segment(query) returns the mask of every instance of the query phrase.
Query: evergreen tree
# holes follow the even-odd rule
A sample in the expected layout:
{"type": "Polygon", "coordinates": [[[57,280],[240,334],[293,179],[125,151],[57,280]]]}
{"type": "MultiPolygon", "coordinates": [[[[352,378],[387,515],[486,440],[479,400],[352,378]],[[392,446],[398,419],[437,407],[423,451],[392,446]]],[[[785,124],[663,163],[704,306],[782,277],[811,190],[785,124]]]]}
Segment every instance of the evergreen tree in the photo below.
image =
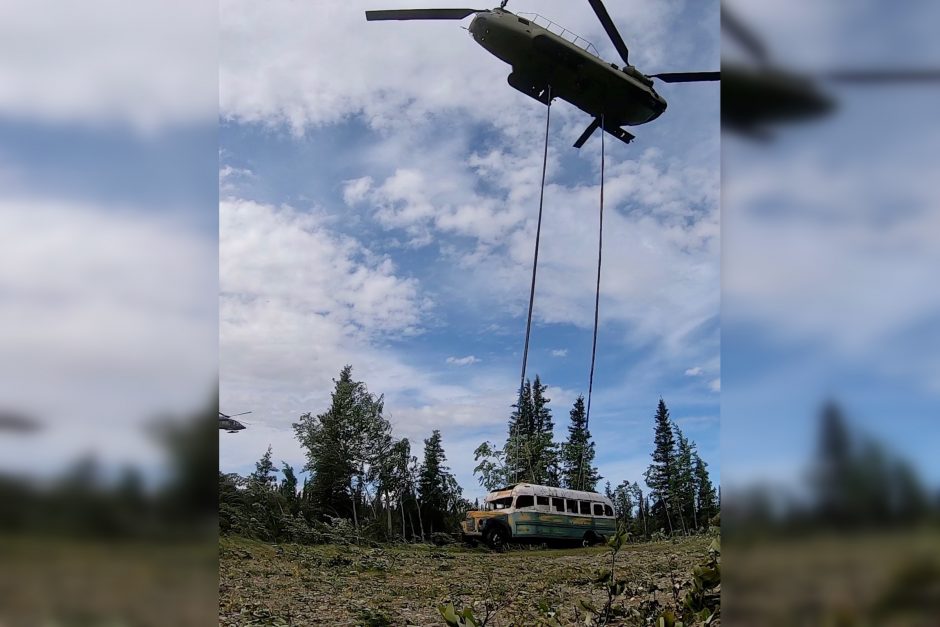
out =
{"type": "Polygon", "coordinates": [[[526,380],[520,391],[519,399],[513,408],[509,423],[509,435],[504,448],[504,453],[507,475],[510,483],[523,482],[534,482],[533,462],[535,426],[531,381],[526,380]]]}
{"type": "Polygon", "coordinates": [[[695,485],[696,503],[701,515],[702,522],[707,526],[708,520],[718,512],[715,491],[707,471],[707,464],[696,454],[694,454],[694,465],[695,485]]]}
{"type": "Polygon", "coordinates": [[[655,417],[654,448],[652,455],[652,462],[644,476],[649,487],[654,504],[653,508],[654,512],[661,516],[660,522],[665,522],[669,532],[673,533],[673,525],[670,511],[674,502],[673,488],[675,484],[675,442],[668,410],[661,397],[655,417]]]}
{"type": "Polygon", "coordinates": [[[446,529],[456,511],[459,504],[461,491],[458,484],[445,465],[446,458],[442,445],[440,430],[434,430],[430,438],[424,439],[424,461],[419,470],[418,487],[424,524],[430,533],[446,529]]]}
{"type": "Polygon", "coordinates": [[[278,489],[281,498],[285,501],[287,510],[293,515],[299,513],[299,508],[300,504],[298,492],[298,481],[292,466],[287,463],[282,461],[282,479],[278,489]]]}
{"type": "Polygon", "coordinates": [[[680,520],[685,530],[687,520],[691,522],[693,530],[698,528],[698,517],[695,499],[695,484],[694,467],[695,445],[686,438],[677,424],[673,423],[674,434],[676,439],[675,476],[673,491],[676,496],[676,507],[680,514],[680,520]]]}
{"type": "Polygon", "coordinates": [[[596,467],[592,466],[595,455],[595,447],[588,429],[583,396],[578,396],[570,413],[570,423],[568,429],[568,440],[561,446],[561,475],[566,488],[593,491],[597,483],[601,478],[596,467]]]}
{"type": "Polygon", "coordinates": [[[561,485],[561,474],[559,448],[554,441],[554,422],[549,404],[550,399],[545,396],[546,387],[537,375],[533,383],[526,379],[521,388],[519,396],[509,420],[507,441],[500,450],[492,442],[484,442],[474,451],[474,458],[478,463],[473,473],[479,476],[480,484],[490,490],[516,483],[526,482],[557,487],[561,485]]]}
{"type": "Polygon", "coordinates": [[[648,501],[638,483],[634,482],[630,487],[628,483],[628,491],[633,501],[637,503],[638,509],[638,514],[637,523],[638,521],[637,535],[641,535],[648,538],[648,522],[647,522],[649,510],[648,501]],[[642,528],[638,525],[642,522],[642,528]]]}
{"type": "Polygon", "coordinates": [[[387,534],[390,538],[393,533],[393,523],[392,508],[396,509],[400,518],[401,538],[407,537],[406,525],[405,504],[414,502],[408,467],[411,458],[410,443],[406,437],[391,444],[389,452],[379,463],[379,490],[382,495],[383,505],[386,509],[387,534]]]}
{"type": "Polygon", "coordinates": [[[332,394],[330,409],[314,417],[309,413],[302,415],[299,421],[293,425],[297,438],[306,450],[307,463],[305,469],[313,474],[309,488],[311,498],[319,515],[351,517],[358,528],[359,506],[364,499],[370,468],[388,448],[391,427],[382,415],[384,404],[383,398],[370,395],[364,383],[352,380],[351,367],[347,365],[342,371],[332,394]]]}
{"type": "Polygon", "coordinates": [[[264,454],[255,465],[255,471],[249,476],[252,483],[267,489],[273,488],[276,483],[275,469],[272,460],[272,448],[270,444],[264,454]]]}
{"type": "Polygon", "coordinates": [[[559,454],[557,446],[554,442],[554,424],[551,412],[548,404],[551,400],[543,395],[547,387],[541,383],[540,379],[537,374],[532,385],[532,392],[534,427],[533,433],[534,463],[533,473],[536,484],[558,487],[560,482],[559,471],[559,454]]]}

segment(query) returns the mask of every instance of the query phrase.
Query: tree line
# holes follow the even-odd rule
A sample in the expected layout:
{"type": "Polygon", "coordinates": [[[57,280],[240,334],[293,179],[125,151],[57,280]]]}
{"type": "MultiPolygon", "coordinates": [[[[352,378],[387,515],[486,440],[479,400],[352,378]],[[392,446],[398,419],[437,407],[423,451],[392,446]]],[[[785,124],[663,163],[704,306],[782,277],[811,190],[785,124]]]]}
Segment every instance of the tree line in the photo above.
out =
{"type": "Polygon", "coordinates": [[[705,530],[715,522],[720,509],[720,498],[712,483],[706,465],[698,454],[696,444],[687,438],[676,423],[672,421],[666,403],[660,398],[654,418],[654,449],[651,454],[652,462],[643,476],[650,491],[645,495],[638,483],[625,481],[612,489],[609,481],[605,488],[606,495],[614,501],[618,515],[634,536],[651,537],[655,534],[691,533],[705,530]]]}
{"type": "MultiPolygon", "coordinates": [[[[271,541],[319,542],[354,537],[382,541],[431,539],[436,533],[452,533],[471,507],[448,466],[439,429],[424,440],[421,455],[414,455],[408,438],[396,438],[384,413],[384,396],[371,394],[364,382],[353,379],[351,366],[346,366],[335,381],[329,407],[321,414],[304,413],[293,426],[295,436],[305,452],[304,479],[301,483],[295,468],[285,462],[276,467],[270,446],[248,476],[219,472],[219,518],[221,531],[271,541]]],[[[533,381],[525,381],[508,420],[508,437],[500,449],[486,441],[475,450],[475,474],[487,491],[520,482],[594,491],[602,478],[594,464],[595,446],[588,427],[584,398],[579,395],[569,412],[566,440],[558,444],[546,386],[537,375],[533,381]]],[[[689,533],[705,528],[718,510],[718,498],[695,446],[671,419],[662,399],[655,416],[655,446],[645,480],[650,492],[646,495],[638,482],[624,481],[612,488],[608,480],[605,490],[633,537],[653,537],[657,533],[689,533]]]]}
{"type": "MultiPolygon", "coordinates": [[[[533,381],[525,380],[508,423],[508,437],[501,448],[486,440],[475,451],[475,459],[478,463],[474,470],[482,486],[490,490],[521,482],[595,492],[602,477],[594,465],[595,447],[588,426],[583,395],[578,397],[570,410],[566,441],[559,443],[554,441],[554,423],[545,386],[537,375],[533,381]]],[[[634,537],[650,537],[655,533],[688,533],[706,529],[719,510],[719,497],[709,477],[706,464],[698,454],[695,443],[690,441],[671,418],[665,402],[660,398],[654,420],[654,447],[651,464],[643,476],[650,493],[645,494],[637,481],[623,481],[613,489],[607,480],[605,493],[615,503],[618,516],[627,526],[634,537]]]]}
{"type": "Polygon", "coordinates": [[[384,417],[384,397],[371,394],[363,382],[352,379],[352,366],[345,366],[336,380],[329,408],[321,414],[304,413],[293,426],[294,433],[305,452],[307,477],[300,486],[295,469],[284,461],[279,471],[274,465],[270,447],[248,477],[219,473],[220,531],[273,541],[286,540],[309,542],[329,539],[333,536],[352,535],[376,540],[427,539],[439,532],[450,532],[471,505],[462,497],[462,490],[447,466],[440,431],[435,429],[425,440],[421,459],[414,455],[408,438],[395,438],[389,421],[384,417]]]}

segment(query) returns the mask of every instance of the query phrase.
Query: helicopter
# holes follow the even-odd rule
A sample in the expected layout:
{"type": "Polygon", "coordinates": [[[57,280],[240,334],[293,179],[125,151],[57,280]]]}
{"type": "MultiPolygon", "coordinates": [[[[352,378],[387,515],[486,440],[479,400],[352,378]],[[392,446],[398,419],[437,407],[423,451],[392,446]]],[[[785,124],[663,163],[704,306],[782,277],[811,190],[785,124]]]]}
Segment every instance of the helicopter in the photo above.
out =
{"type": "Polygon", "coordinates": [[[783,68],[771,62],[769,53],[761,38],[722,3],[721,12],[721,26],[755,63],[751,64],[722,60],[721,115],[722,129],[754,139],[765,140],[770,138],[768,127],[783,123],[805,122],[825,116],[835,111],[837,104],[833,96],[825,92],[821,86],[822,81],[858,84],[940,81],[940,69],[852,69],[823,72],[813,74],[797,72],[783,68]]]}
{"type": "Polygon", "coordinates": [[[475,41],[495,56],[513,67],[507,79],[510,86],[547,106],[556,97],[566,101],[594,118],[574,144],[579,149],[599,127],[626,144],[636,137],[623,127],[641,125],[657,119],[667,108],[666,100],[653,88],[654,78],[669,83],[678,83],[720,80],[720,72],[672,72],[646,75],[629,63],[629,51],[601,0],[588,0],[624,63],[622,68],[601,58],[591,43],[542,17],[534,14],[515,14],[505,9],[508,0],[503,0],[499,7],[491,9],[454,8],[450,9],[406,9],[365,11],[367,21],[394,20],[460,20],[475,15],[468,29],[475,41]],[[535,15],[531,19],[523,15],[535,15]]]}
{"type": "Polygon", "coordinates": [[[225,414],[219,410],[219,430],[225,430],[229,433],[235,433],[246,428],[246,426],[240,422],[234,419],[234,416],[240,416],[252,413],[251,411],[239,413],[240,414],[230,415],[225,414]]]}
{"type": "Polygon", "coordinates": [[[0,431],[9,431],[26,434],[38,431],[41,427],[40,423],[31,417],[14,411],[0,411],[0,431]]]}

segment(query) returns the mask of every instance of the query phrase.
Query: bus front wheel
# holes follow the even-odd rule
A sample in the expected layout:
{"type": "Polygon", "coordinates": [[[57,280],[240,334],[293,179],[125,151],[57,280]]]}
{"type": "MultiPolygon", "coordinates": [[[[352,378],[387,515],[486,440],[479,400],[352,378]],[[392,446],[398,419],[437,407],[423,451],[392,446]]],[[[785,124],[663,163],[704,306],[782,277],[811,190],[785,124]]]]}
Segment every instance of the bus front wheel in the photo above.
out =
{"type": "Polygon", "coordinates": [[[506,543],[508,538],[505,530],[500,527],[496,527],[488,531],[487,536],[487,542],[496,551],[501,552],[506,549],[506,543]]]}

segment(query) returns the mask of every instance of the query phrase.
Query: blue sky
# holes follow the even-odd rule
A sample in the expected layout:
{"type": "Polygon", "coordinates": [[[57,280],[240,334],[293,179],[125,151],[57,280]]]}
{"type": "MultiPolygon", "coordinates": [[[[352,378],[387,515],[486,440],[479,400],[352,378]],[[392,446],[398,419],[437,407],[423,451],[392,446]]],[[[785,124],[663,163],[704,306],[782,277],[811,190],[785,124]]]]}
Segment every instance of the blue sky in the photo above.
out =
{"type": "MultiPolygon", "coordinates": [[[[722,232],[722,454],[726,487],[767,479],[801,487],[814,446],[819,406],[827,398],[841,403],[853,424],[911,462],[933,486],[940,482],[940,458],[936,455],[937,409],[940,392],[937,325],[940,310],[935,270],[939,265],[940,225],[937,220],[940,197],[936,183],[940,91],[934,86],[858,87],[827,85],[841,106],[834,115],[816,122],[779,128],[772,144],[757,144],[727,135],[722,138],[723,215],[722,232]]],[[[940,51],[932,26],[940,19],[936,2],[906,3],[904,12],[880,3],[821,3],[801,2],[728,2],[767,41],[773,61],[810,72],[837,69],[938,66],[940,51]]],[[[733,42],[725,39],[723,55],[741,57],[733,42]]]]}
{"type": "MultiPolygon", "coordinates": [[[[537,203],[545,109],[505,84],[509,67],[482,49],[455,22],[366,24],[362,11],[395,3],[267,3],[263,10],[249,2],[229,0],[221,4],[220,255],[220,377],[222,411],[252,411],[249,430],[220,439],[222,470],[248,471],[270,442],[276,458],[301,466],[304,459],[289,426],[302,412],[326,409],[333,379],[347,362],[374,393],[382,393],[397,434],[411,438],[416,453],[433,428],[441,428],[450,465],[470,497],[482,494],[472,473],[472,451],[484,439],[502,443],[520,369],[537,203]]],[[[719,193],[718,87],[704,84],[661,86],[670,107],[660,120],[636,129],[633,145],[607,140],[605,256],[592,426],[601,473],[612,480],[642,480],[652,446],[652,418],[659,396],[719,478],[719,193]]],[[[579,152],[569,147],[588,121],[577,109],[556,100],[552,120],[539,273],[528,371],[547,382],[559,440],[565,432],[570,404],[587,389],[596,256],[599,149],[597,137],[579,152]]],[[[714,69],[718,63],[718,3],[664,2],[654,6],[608,6],[630,48],[632,61],[647,72],[714,69]]],[[[510,11],[536,11],[591,40],[605,58],[617,58],[589,6],[565,2],[513,3],[510,11]]]]}

